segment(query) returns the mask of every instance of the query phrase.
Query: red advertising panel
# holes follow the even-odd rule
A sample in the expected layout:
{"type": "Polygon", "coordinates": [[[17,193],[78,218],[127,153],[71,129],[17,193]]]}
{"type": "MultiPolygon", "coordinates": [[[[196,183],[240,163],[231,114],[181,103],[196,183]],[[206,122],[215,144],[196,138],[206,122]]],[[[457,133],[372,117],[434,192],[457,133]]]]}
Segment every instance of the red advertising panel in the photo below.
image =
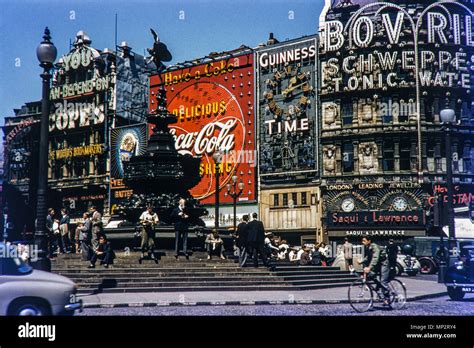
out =
{"type": "Polygon", "coordinates": [[[219,150],[224,154],[219,170],[220,203],[231,203],[233,199],[226,194],[227,190],[226,185],[232,182],[232,176],[236,175],[239,182],[244,183],[244,189],[239,201],[254,201],[256,188],[255,178],[256,158],[254,115],[254,70],[252,54],[243,54],[213,61],[187,68],[169,71],[161,75],[161,79],[156,75],[151,77],[150,108],[152,112],[156,107],[155,95],[162,82],[167,90],[167,109],[177,116],[177,123],[170,126],[171,132],[174,136],[177,150],[181,153],[201,157],[200,174],[202,178],[201,182],[191,190],[191,194],[203,204],[213,204],[216,184],[215,167],[213,154],[219,150]]]}

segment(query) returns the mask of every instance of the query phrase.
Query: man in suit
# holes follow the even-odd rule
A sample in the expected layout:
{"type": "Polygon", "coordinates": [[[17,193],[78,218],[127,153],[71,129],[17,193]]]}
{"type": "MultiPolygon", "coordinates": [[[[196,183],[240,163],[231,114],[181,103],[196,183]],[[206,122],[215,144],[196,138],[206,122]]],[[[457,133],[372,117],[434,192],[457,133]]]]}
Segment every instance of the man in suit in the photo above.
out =
{"type": "Polygon", "coordinates": [[[96,207],[97,206],[92,206],[91,208],[91,212],[92,234],[92,247],[95,251],[96,250],[99,244],[99,238],[103,231],[102,216],[98,211],[96,207]]]}
{"type": "Polygon", "coordinates": [[[248,238],[248,222],[249,218],[248,214],[243,216],[243,221],[237,226],[237,230],[235,236],[235,240],[237,248],[238,246],[239,252],[239,265],[242,267],[245,263],[247,259],[248,253],[247,236],[248,238]]]}
{"type": "Polygon", "coordinates": [[[49,208],[48,210],[48,214],[46,218],[46,226],[48,237],[48,256],[51,260],[54,256],[54,253],[56,246],[55,240],[56,238],[54,234],[53,228],[54,224],[54,218],[55,212],[53,208],[49,208]]]}
{"type": "Polygon", "coordinates": [[[187,252],[187,242],[189,222],[189,216],[186,212],[186,206],[185,208],[186,201],[183,197],[179,201],[179,206],[173,210],[172,215],[173,220],[174,218],[175,224],[175,258],[178,259],[179,257],[179,239],[181,238],[183,242],[183,251],[187,259],[189,260],[189,256],[187,252]]]}
{"type": "Polygon", "coordinates": [[[252,217],[254,217],[252,221],[248,223],[247,228],[247,243],[252,247],[253,255],[254,267],[258,268],[258,254],[261,257],[263,262],[266,267],[270,267],[267,258],[265,254],[264,246],[265,236],[265,232],[263,223],[257,219],[257,213],[253,213],[252,217]]]}
{"type": "Polygon", "coordinates": [[[105,235],[101,235],[99,238],[99,244],[97,250],[95,250],[91,258],[89,268],[95,268],[95,264],[98,258],[101,260],[101,264],[106,268],[113,263],[113,259],[115,258],[115,254],[111,246],[110,242],[108,242],[105,235]]]}

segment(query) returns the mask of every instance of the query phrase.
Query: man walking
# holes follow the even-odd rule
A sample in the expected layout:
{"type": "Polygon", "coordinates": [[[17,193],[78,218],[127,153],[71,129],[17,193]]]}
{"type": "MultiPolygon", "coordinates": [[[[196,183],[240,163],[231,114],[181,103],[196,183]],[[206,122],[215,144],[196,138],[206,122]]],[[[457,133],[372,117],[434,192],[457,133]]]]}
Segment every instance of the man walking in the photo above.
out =
{"type": "Polygon", "coordinates": [[[248,238],[247,240],[252,249],[253,255],[254,267],[257,268],[258,266],[258,256],[260,256],[263,262],[266,267],[270,267],[267,258],[265,254],[264,246],[265,236],[265,232],[263,223],[257,219],[257,213],[252,213],[253,221],[249,222],[247,227],[248,229],[248,238]]]}
{"type": "Polygon", "coordinates": [[[149,258],[155,261],[155,263],[159,263],[154,254],[155,243],[154,234],[154,227],[158,224],[159,220],[158,216],[153,210],[152,206],[148,206],[146,211],[142,213],[139,219],[142,226],[141,237],[141,256],[139,260],[140,265],[145,258],[145,252],[147,252],[149,258]]]}
{"type": "Polygon", "coordinates": [[[186,201],[183,197],[179,201],[179,206],[173,210],[172,215],[173,220],[174,218],[175,224],[175,258],[178,259],[179,257],[179,239],[182,239],[183,249],[186,259],[190,260],[187,251],[187,242],[189,222],[189,216],[186,212],[186,206],[185,208],[186,201]]]}

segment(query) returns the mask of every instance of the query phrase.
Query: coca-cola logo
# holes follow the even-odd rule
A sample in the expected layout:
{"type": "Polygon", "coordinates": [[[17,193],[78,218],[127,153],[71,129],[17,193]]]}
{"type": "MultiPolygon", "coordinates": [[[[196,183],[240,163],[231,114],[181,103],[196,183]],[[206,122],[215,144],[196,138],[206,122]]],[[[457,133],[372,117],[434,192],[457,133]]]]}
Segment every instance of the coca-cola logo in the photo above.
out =
{"type": "MultiPolygon", "coordinates": [[[[175,144],[179,153],[201,157],[200,174],[203,178],[199,184],[190,191],[196,199],[204,199],[213,195],[215,191],[215,178],[216,168],[213,156],[216,152],[227,153],[233,151],[243,151],[246,143],[246,127],[244,115],[236,98],[226,87],[215,83],[205,82],[199,82],[185,88],[169,100],[168,109],[177,116],[178,122],[170,126],[171,133],[175,139],[175,144]]],[[[229,181],[239,164],[228,156],[224,156],[222,162],[218,168],[220,174],[219,187],[223,188],[229,181]]]]}
{"type": "Polygon", "coordinates": [[[235,135],[231,133],[238,123],[237,119],[232,119],[225,122],[212,122],[206,125],[199,131],[186,133],[186,130],[182,129],[183,133],[179,135],[176,134],[177,128],[171,128],[171,134],[173,134],[175,139],[176,148],[181,154],[202,155],[211,155],[217,151],[228,152],[234,149],[235,145],[235,135]],[[218,130],[218,135],[214,137],[214,135],[218,130]]]}

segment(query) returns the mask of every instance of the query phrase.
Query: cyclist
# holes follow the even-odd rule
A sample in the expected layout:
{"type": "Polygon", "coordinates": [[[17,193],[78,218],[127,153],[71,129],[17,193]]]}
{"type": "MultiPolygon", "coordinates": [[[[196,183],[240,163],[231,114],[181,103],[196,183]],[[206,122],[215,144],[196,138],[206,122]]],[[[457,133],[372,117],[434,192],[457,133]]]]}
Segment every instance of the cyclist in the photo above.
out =
{"type": "Polygon", "coordinates": [[[384,299],[384,305],[389,305],[389,292],[388,283],[390,280],[390,270],[389,263],[385,249],[381,247],[377,244],[372,242],[372,238],[369,236],[364,236],[361,241],[365,247],[365,256],[361,263],[365,266],[363,270],[367,277],[368,280],[373,280],[376,284],[376,290],[382,288],[384,299]],[[379,273],[380,275],[380,281],[376,278],[379,273]]]}

